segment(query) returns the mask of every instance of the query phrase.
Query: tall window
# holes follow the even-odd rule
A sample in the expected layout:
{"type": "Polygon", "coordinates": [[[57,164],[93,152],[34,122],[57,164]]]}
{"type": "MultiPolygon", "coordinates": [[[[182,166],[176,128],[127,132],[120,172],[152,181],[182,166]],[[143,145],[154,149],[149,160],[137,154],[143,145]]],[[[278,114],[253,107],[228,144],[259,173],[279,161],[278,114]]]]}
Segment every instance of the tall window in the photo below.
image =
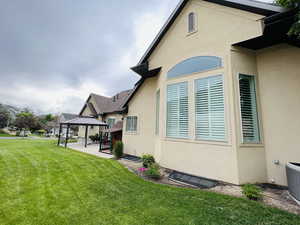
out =
{"type": "Polygon", "coordinates": [[[239,77],[240,99],[241,118],[242,128],[243,142],[246,143],[259,143],[260,141],[260,136],[258,116],[257,109],[256,90],[255,83],[255,77],[253,76],[246,75],[240,74],[239,77]]]}
{"type": "Polygon", "coordinates": [[[188,32],[190,33],[196,31],[196,14],[194,12],[190,12],[192,13],[189,13],[188,18],[188,32]]]}
{"type": "Polygon", "coordinates": [[[159,122],[160,116],[159,117],[160,109],[160,91],[159,89],[156,93],[156,127],[155,132],[157,136],[159,133],[159,124],[160,120],[159,122]]]}
{"type": "Polygon", "coordinates": [[[218,75],[212,77],[195,80],[195,109],[196,121],[195,132],[196,138],[201,140],[224,141],[225,139],[225,123],[224,102],[223,79],[223,75],[218,75]]]}
{"type": "Polygon", "coordinates": [[[135,116],[128,116],[126,119],[126,131],[129,132],[136,132],[137,130],[137,117],[135,116]]]}
{"type": "Polygon", "coordinates": [[[188,119],[188,83],[186,82],[182,82],[184,83],[180,83],[169,85],[167,87],[167,129],[166,131],[167,137],[180,138],[187,138],[188,136],[188,130],[189,126],[188,119]]]}

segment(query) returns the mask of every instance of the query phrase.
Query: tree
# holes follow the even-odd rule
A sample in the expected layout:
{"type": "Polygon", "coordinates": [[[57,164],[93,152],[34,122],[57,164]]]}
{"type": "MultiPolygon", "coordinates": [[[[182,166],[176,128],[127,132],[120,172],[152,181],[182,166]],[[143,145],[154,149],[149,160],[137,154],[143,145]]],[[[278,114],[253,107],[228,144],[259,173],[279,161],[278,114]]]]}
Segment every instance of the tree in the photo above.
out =
{"type": "Polygon", "coordinates": [[[53,121],[55,118],[52,114],[48,114],[45,116],[45,120],[48,122],[53,121]]]}
{"type": "Polygon", "coordinates": [[[295,20],[296,20],[294,24],[291,27],[288,33],[289,36],[296,36],[299,40],[300,38],[300,0],[276,0],[276,3],[281,6],[292,9],[296,9],[298,11],[295,20]]]}
{"type": "Polygon", "coordinates": [[[5,109],[3,108],[4,109],[0,109],[0,128],[4,128],[4,127],[8,126],[9,123],[11,119],[10,113],[5,109]]]}
{"type": "Polygon", "coordinates": [[[37,118],[33,113],[26,111],[24,112],[22,112],[16,115],[16,118],[14,124],[18,129],[23,130],[21,129],[33,130],[37,130],[41,129],[41,125],[39,123],[37,118]]]}

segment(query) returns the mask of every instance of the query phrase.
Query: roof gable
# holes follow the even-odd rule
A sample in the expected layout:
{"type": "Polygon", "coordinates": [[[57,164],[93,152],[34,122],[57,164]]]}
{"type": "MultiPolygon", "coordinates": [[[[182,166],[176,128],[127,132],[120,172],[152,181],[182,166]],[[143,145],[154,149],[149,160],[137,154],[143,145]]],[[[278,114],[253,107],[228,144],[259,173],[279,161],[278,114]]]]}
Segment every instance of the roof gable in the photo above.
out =
{"type": "MultiPolygon", "coordinates": [[[[276,14],[284,11],[286,10],[282,8],[271,4],[260,2],[249,0],[202,0],[209,2],[217,4],[224,6],[242,10],[254,13],[261,15],[268,16],[276,14]]],[[[175,21],[176,19],[185,7],[186,5],[190,0],[181,0],[181,1],[170,16],[149,47],[138,63],[138,65],[141,65],[147,62],[148,59],[168,31],[175,21]]],[[[135,68],[137,67],[132,67],[135,68]]]]}
{"type": "Polygon", "coordinates": [[[80,115],[83,113],[86,107],[92,107],[91,111],[97,115],[101,115],[109,113],[122,113],[124,110],[123,106],[127,99],[130,95],[132,91],[133,90],[127,90],[119,93],[112,97],[108,97],[99,95],[92,93],[87,100],[83,108],[80,113],[80,115]],[[93,99],[93,104],[92,102],[93,99]]]}

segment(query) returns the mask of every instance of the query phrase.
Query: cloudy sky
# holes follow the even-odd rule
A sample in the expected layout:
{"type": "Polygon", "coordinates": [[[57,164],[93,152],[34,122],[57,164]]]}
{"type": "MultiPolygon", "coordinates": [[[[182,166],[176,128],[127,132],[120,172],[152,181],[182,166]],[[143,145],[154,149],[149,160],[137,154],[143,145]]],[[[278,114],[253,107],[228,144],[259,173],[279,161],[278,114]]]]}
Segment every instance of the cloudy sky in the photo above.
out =
{"type": "Polygon", "coordinates": [[[92,92],[108,96],[122,90],[132,88],[139,77],[128,69],[136,64],[178,2],[180,0],[113,0],[109,1],[101,0],[90,0],[86,1],[78,0],[1,0],[0,5],[0,102],[23,107],[29,107],[38,112],[43,113],[71,112],[78,113],[87,97],[92,92]]]}

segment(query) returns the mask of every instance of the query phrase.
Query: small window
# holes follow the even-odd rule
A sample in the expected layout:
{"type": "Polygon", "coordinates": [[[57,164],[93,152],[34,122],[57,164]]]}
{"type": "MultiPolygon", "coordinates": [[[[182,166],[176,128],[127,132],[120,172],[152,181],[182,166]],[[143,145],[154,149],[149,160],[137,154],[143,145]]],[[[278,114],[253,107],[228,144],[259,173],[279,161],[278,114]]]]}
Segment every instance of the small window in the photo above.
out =
{"type": "Polygon", "coordinates": [[[128,116],[126,119],[126,131],[129,132],[136,132],[137,130],[137,117],[135,116],[128,116]]]}
{"type": "Polygon", "coordinates": [[[109,128],[112,128],[114,126],[115,122],[115,118],[108,118],[107,123],[109,128]]]}
{"type": "Polygon", "coordinates": [[[194,12],[190,12],[192,13],[189,13],[188,18],[188,33],[192,33],[192,32],[196,31],[196,14],[194,12]]]}
{"type": "Polygon", "coordinates": [[[257,105],[256,94],[255,77],[253,76],[240,74],[239,77],[240,100],[241,120],[242,125],[242,129],[243,143],[259,143],[260,141],[259,120],[258,121],[257,105]]]}
{"type": "Polygon", "coordinates": [[[188,107],[188,82],[183,82],[181,83],[172,84],[167,86],[167,116],[166,133],[167,137],[176,138],[188,138],[189,132],[189,127],[188,116],[189,112],[188,107]]]}

